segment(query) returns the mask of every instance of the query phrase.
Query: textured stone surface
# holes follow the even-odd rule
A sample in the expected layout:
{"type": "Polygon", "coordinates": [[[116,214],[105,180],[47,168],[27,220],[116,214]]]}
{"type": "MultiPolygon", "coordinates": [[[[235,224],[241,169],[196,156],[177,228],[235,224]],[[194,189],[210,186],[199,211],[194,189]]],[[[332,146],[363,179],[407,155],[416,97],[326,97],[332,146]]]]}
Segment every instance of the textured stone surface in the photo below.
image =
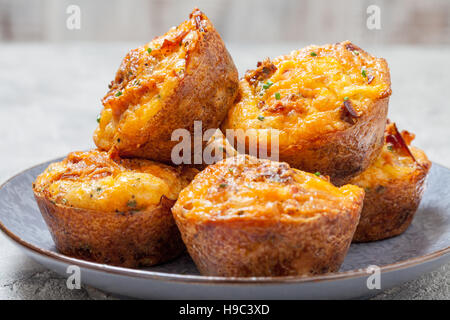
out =
{"type": "MultiPolygon", "coordinates": [[[[25,168],[65,154],[70,151],[94,147],[91,136],[96,124],[96,116],[100,110],[100,99],[126,51],[137,44],[124,43],[120,44],[94,44],[38,45],[28,44],[0,45],[0,136],[0,151],[0,183],[25,168]]],[[[385,57],[391,68],[393,94],[390,105],[390,116],[400,127],[417,133],[416,145],[424,149],[432,160],[450,168],[450,149],[448,145],[450,110],[446,98],[450,82],[448,74],[450,47],[433,48],[395,47],[382,47],[371,50],[374,54],[385,57]]],[[[112,297],[93,288],[85,287],[81,290],[67,290],[64,279],[42,267],[27,257],[0,233],[0,299],[107,299],[112,297]]],[[[415,280],[377,295],[374,299],[450,299],[450,266],[446,265],[415,280]]],[[[254,66],[256,60],[269,56],[274,56],[302,46],[302,43],[266,46],[230,45],[230,50],[241,73],[254,66]]]]}

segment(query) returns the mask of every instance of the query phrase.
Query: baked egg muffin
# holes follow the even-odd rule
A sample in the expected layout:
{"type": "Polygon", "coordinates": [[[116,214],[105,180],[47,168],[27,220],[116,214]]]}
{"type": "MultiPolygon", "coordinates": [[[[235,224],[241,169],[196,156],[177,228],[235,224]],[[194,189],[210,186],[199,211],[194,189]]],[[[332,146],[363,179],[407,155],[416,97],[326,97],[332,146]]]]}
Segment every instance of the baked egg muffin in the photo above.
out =
{"type": "Polygon", "coordinates": [[[170,210],[182,189],[186,186],[196,173],[194,169],[175,168],[148,160],[136,159],[120,159],[102,151],[93,150],[85,152],[72,152],[64,160],[52,164],[38,177],[33,185],[33,190],[39,207],[59,252],[73,257],[102,263],[128,267],[151,266],[174,258],[185,249],[170,210]]]}
{"type": "Polygon", "coordinates": [[[248,152],[250,141],[257,141],[259,149],[266,148],[265,152],[270,154],[272,139],[267,139],[270,143],[265,143],[267,135],[271,136],[276,132],[278,136],[279,160],[287,162],[293,167],[310,172],[319,172],[330,177],[332,182],[338,185],[346,183],[349,179],[365,170],[381,151],[388,107],[389,98],[391,94],[389,69],[384,59],[374,57],[349,41],[345,41],[334,45],[310,46],[273,59],[259,62],[256,69],[248,71],[240,81],[240,92],[237,101],[229,111],[221,130],[229,137],[227,129],[251,130],[248,135],[235,137],[234,142],[248,152]]]}
{"type": "Polygon", "coordinates": [[[131,51],[127,54],[109,87],[109,91],[102,100],[103,109],[98,119],[99,124],[94,134],[94,141],[98,148],[108,151],[115,147],[122,157],[136,157],[171,163],[171,149],[180,142],[172,140],[172,133],[177,129],[185,129],[193,135],[194,129],[194,121],[201,121],[202,133],[208,129],[219,127],[238,92],[238,72],[221,38],[208,18],[196,8],[187,21],[171,29],[164,36],[157,37],[145,45],[131,51]]]}
{"type": "Polygon", "coordinates": [[[172,211],[184,242],[199,271],[204,275],[236,277],[271,276],[304,275],[319,274],[337,271],[344,259],[358,222],[364,196],[364,190],[354,185],[346,185],[339,188],[332,185],[326,177],[293,169],[286,163],[256,158],[245,155],[228,158],[208,167],[197,175],[194,179],[181,193],[172,211]]]}
{"type": "Polygon", "coordinates": [[[386,128],[385,141],[381,154],[369,168],[349,182],[365,189],[366,194],[359,224],[354,236],[353,242],[365,242],[379,240],[395,236],[404,232],[410,225],[421,200],[425,186],[426,177],[431,167],[431,163],[423,151],[409,145],[414,138],[414,134],[404,131],[400,133],[394,123],[389,123],[386,128]]]}

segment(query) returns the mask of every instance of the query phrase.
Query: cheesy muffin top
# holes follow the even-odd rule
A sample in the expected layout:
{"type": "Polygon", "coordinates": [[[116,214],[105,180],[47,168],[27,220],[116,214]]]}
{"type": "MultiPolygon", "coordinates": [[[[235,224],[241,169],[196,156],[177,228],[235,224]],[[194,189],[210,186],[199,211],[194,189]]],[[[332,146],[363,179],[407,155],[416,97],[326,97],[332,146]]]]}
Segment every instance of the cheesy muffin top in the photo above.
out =
{"type": "Polygon", "coordinates": [[[391,93],[389,69],[384,59],[374,57],[348,41],[332,45],[310,46],[273,59],[258,63],[257,69],[248,71],[240,81],[240,97],[237,103],[229,110],[227,118],[223,125],[223,129],[258,129],[262,130],[277,129],[280,135],[280,146],[296,145],[329,133],[347,129],[360,117],[371,110],[377,100],[389,97],[391,93]]]}
{"type": "Polygon", "coordinates": [[[386,184],[395,179],[402,179],[411,174],[418,169],[425,169],[427,172],[431,164],[426,155],[423,151],[415,147],[409,146],[416,135],[404,130],[400,133],[394,123],[388,123],[385,132],[385,142],[382,151],[376,160],[363,172],[354,178],[349,182],[365,188],[377,186],[383,183],[386,184]]]}
{"type": "Polygon", "coordinates": [[[190,128],[194,123],[181,121],[186,118],[204,121],[204,127],[219,125],[214,122],[222,122],[228,108],[227,101],[230,105],[237,93],[238,74],[233,62],[220,37],[209,19],[199,9],[194,9],[189,18],[177,27],[173,27],[165,34],[155,38],[150,42],[129,52],[123,60],[113,80],[109,86],[109,90],[102,100],[103,109],[97,120],[99,124],[94,133],[94,141],[99,149],[108,151],[114,147],[118,149],[121,155],[152,159],[170,163],[170,153],[164,147],[172,144],[171,137],[173,130],[180,128],[190,128]],[[180,121],[180,110],[176,109],[181,105],[188,105],[182,111],[187,113],[180,121]],[[150,142],[152,150],[148,155],[146,147],[150,142]],[[197,90],[200,90],[208,96],[197,95],[197,90]],[[196,101],[193,96],[199,97],[196,101]]]}
{"type": "Polygon", "coordinates": [[[361,205],[365,193],[361,188],[351,185],[346,185],[339,188],[332,185],[326,178],[318,173],[314,174],[308,173],[292,168],[286,163],[260,159],[246,155],[239,155],[228,158],[208,167],[197,175],[193,181],[182,191],[173,209],[174,213],[188,219],[208,220],[235,219],[243,220],[256,218],[261,219],[308,219],[325,213],[335,215],[361,205]]]}
{"type": "Polygon", "coordinates": [[[38,176],[33,186],[35,192],[44,196],[55,204],[84,209],[98,210],[104,212],[123,212],[145,210],[153,207],[159,204],[162,197],[172,200],[176,200],[181,189],[185,187],[196,173],[196,169],[189,169],[175,168],[148,160],[136,159],[123,159],[111,157],[108,153],[96,150],[85,152],[72,152],[63,161],[51,164],[43,173],[38,176]]]}

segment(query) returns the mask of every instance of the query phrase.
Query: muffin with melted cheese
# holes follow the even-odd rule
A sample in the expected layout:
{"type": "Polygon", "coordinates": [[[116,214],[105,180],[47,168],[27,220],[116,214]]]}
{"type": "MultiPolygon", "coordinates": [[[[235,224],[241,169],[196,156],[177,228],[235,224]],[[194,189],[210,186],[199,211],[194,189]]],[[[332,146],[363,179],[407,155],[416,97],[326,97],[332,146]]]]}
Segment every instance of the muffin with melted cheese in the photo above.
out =
{"type": "Polygon", "coordinates": [[[324,177],[290,168],[288,164],[264,159],[259,159],[246,155],[228,158],[208,167],[197,175],[191,183],[181,193],[172,211],[188,250],[201,273],[205,275],[250,277],[251,276],[273,276],[319,274],[338,270],[346,254],[358,222],[364,194],[364,190],[356,186],[348,185],[339,188],[334,186],[324,177]]]}
{"type": "Polygon", "coordinates": [[[265,154],[270,153],[272,140],[265,137],[278,133],[279,151],[279,159],[288,163],[293,167],[310,172],[318,172],[330,176],[332,182],[339,185],[346,183],[350,178],[364,171],[378,155],[382,147],[389,97],[391,93],[389,69],[385,60],[374,57],[348,41],[332,45],[318,46],[310,46],[273,59],[258,63],[257,69],[248,71],[240,83],[240,95],[237,103],[229,111],[222,128],[228,135],[227,129],[245,129],[248,134],[237,136],[234,141],[248,152],[250,141],[258,141],[258,148],[267,148],[265,154]]]}
{"type": "Polygon", "coordinates": [[[365,189],[366,195],[360,221],[354,236],[353,242],[363,242],[379,240],[395,236],[404,232],[409,226],[420,203],[425,186],[426,177],[431,167],[431,163],[423,151],[409,145],[415,136],[407,131],[399,132],[394,123],[389,123],[386,128],[385,143],[381,153],[371,166],[361,174],[354,178],[349,182],[365,189]]]}
{"type": "Polygon", "coordinates": [[[117,149],[120,156],[145,158],[170,163],[172,148],[180,142],[172,140],[172,133],[177,129],[185,129],[192,134],[194,130],[194,121],[201,121],[203,132],[211,128],[218,128],[238,93],[238,72],[221,38],[208,18],[196,8],[191,14],[188,20],[171,29],[167,33],[136,49],[130,51],[124,59],[102,102],[104,107],[99,118],[99,124],[94,134],[94,140],[98,148],[108,151],[113,148],[117,149]]]}
{"type": "Polygon", "coordinates": [[[194,169],[175,168],[148,160],[126,159],[111,156],[105,152],[94,150],[86,152],[72,152],[63,161],[51,164],[36,180],[33,186],[35,197],[44,218],[49,228],[57,248],[61,253],[78,258],[104,263],[129,267],[148,266],[163,262],[175,257],[183,251],[184,247],[170,211],[182,188],[186,186],[196,172],[194,169]]]}

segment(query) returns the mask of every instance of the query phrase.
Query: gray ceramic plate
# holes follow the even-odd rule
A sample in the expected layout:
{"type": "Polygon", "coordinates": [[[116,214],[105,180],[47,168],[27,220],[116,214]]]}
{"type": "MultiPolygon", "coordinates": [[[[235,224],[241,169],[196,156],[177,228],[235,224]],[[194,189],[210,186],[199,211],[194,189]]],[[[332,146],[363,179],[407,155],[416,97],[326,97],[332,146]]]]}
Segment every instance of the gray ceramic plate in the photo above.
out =
{"type": "Polygon", "coordinates": [[[67,276],[66,272],[68,265],[78,265],[81,269],[82,282],[106,291],[125,296],[144,298],[205,299],[331,299],[364,297],[379,293],[378,289],[368,289],[367,284],[368,275],[367,270],[368,265],[376,265],[381,267],[381,291],[413,279],[424,273],[450,261],[450,170],[434,163],[427,183],[429,184],[411,227],[403,235],[387,240],[365,244],[353,244],[339,272],[315,277],[287,277],[241,278],[208,277],[199,275],[189,256],[185,255],[172,262],[143,270],[128,269],[78,260],[58,253],[34,200],[31,185],[37,175],[44,170],[48,162],[24,171],[7,181],[0,189],[0,229],[28,254],[37,261],[60,274],[67,276]]]}

